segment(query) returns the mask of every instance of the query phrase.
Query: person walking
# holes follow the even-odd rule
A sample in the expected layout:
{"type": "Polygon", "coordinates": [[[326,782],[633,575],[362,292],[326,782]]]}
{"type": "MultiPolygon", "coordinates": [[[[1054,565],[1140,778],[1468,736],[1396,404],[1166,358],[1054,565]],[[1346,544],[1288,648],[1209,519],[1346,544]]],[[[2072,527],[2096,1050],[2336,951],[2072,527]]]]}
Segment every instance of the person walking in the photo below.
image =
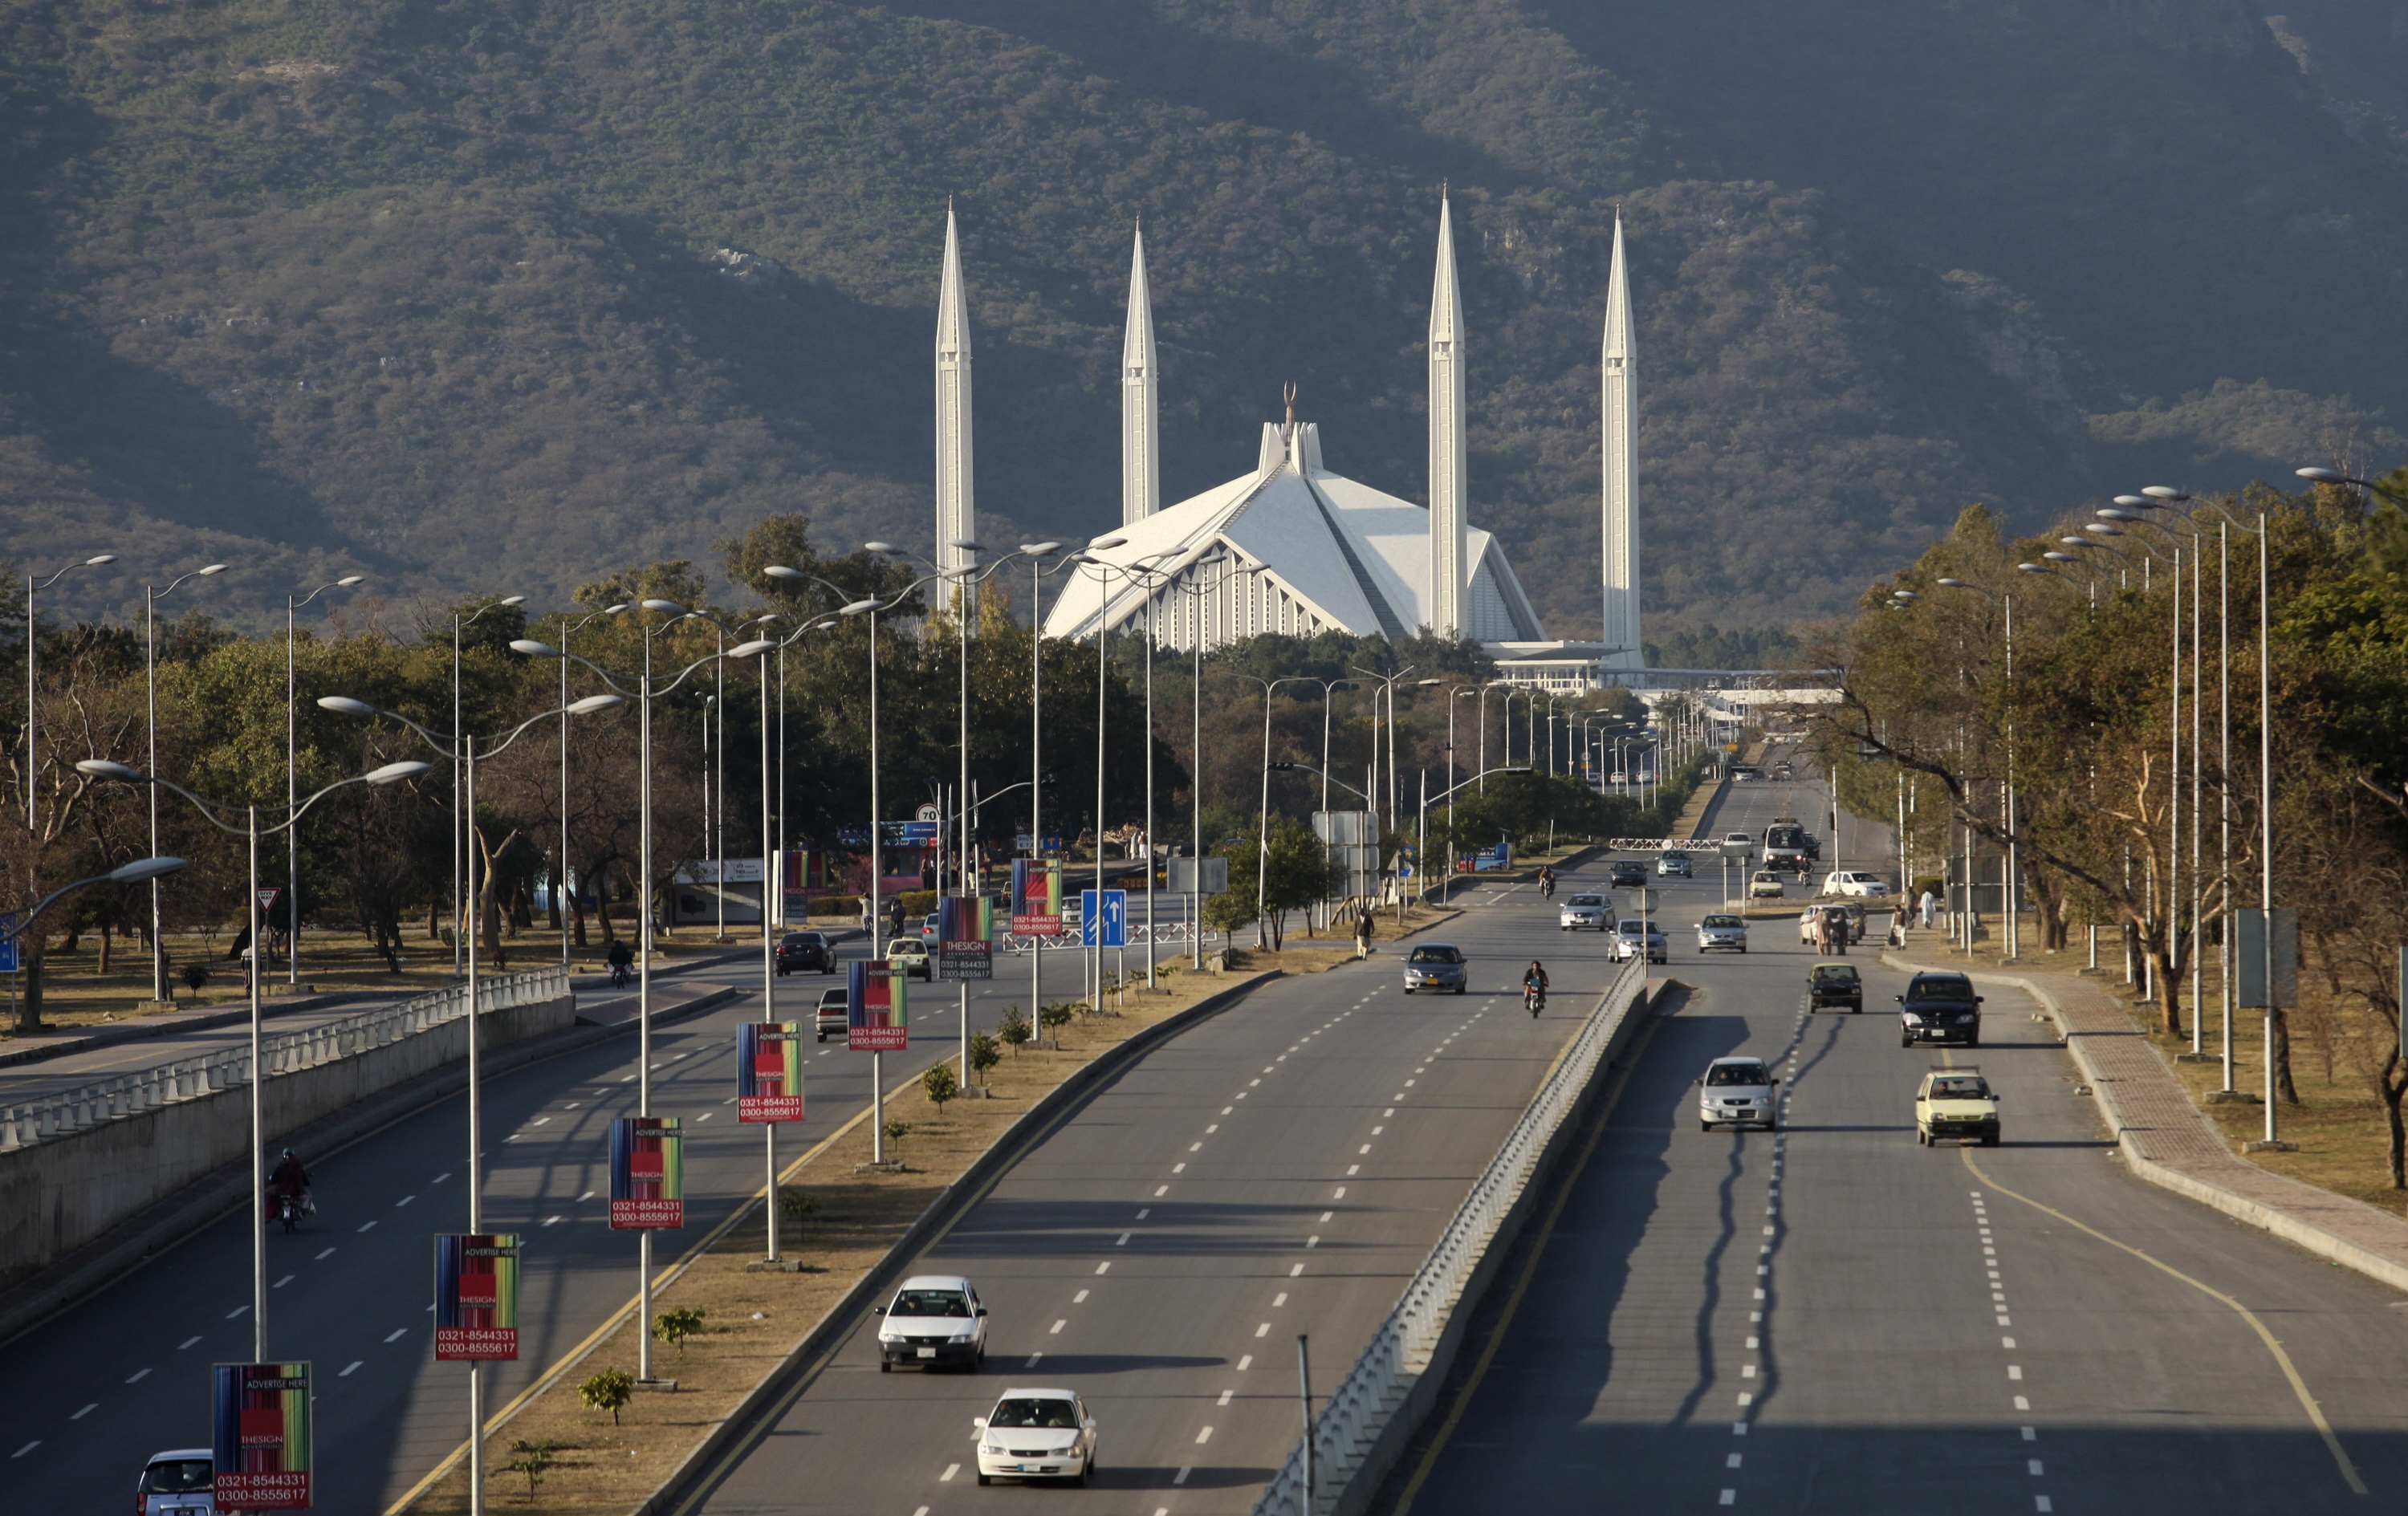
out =
{"type": "Polygon", "coordinates": [[[1358,958],[1368,958],[1373,935],[1373,922],[1371,910],[1367,906],[1358,909],[1355,929],[1356,951],[1358,958]]]}
{"type": "Polygon", "coordinates": [[[1919,905],[1920,925],[1927,930],[1930,929],[1933,923],[1937,906],[1937,902],[1933,893],[1928,886],[1920,896],[1919,905]]]}

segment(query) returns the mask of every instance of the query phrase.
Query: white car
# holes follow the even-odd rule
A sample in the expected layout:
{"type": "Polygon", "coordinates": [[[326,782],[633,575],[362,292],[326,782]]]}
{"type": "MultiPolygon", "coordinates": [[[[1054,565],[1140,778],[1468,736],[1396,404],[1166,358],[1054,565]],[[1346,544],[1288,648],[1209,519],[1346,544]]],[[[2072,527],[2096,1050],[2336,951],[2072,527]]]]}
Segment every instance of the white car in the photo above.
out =
{"type": "Polygon", "coordinates": [[[1626,918],[1617,922],[1615,935],[1609,947],[1610,961],[1623,962],[1638,955],[1643,934],[1647,962],[1653,964],[1667,963],[1669,958],[1668,943],[1661,925],[1643,918],[1626,918]]]}
{"type": "Polygon", "coordinates": [[[1096,1466],[1097,1427],[1082,1398],[1071,1390],[1054,1388],[1013,1388],[1005,1390],[989,1415],[975,1419],[979,1485],[986,1485],[996,1479],[1065,1479],[1087,1485],[1096,1466]]]}
{"type": "Polygon", "coordinates": [[[1744,832],[1727,833],[1723,840],[1723,850],[1727,856],[1753,857],[1756,842],[1752,834],[1744,832]]]}
{"type": "Polygon", "coordinates": [[[1718,1124],[1746,1125],[1760,1124],[1768,1130],[1778,1130],[1778,1115],[1775,1102],[1777,1080],[1760,1058],[1739,1056],[1713,1060],[1697,1085],[1699,1091],[1698,1113],[1701,1130],[1710,1132],[1718,1124]]]}
{"type": "Polygon", "coordinates": [[[1698,927],[1698,947],[1700,953],[1720,950],[1735,951],[1743,953],[1747,951],[1747,929],[1743,919],[1735,915],[1721,913],[1711,913],[1702,918],[1698,927]]]}
{"type": "Polygon", "coordinates": [[[1783,898],[1785,894],[1781,877],[1777,872],[1767,870],[1755,872],[1751,877],[1747,891],[1748,898],[1783,898]]]}
{"type": "Polygon", "coordinates": [[[878,1335],[882,1373],[902,1364],[930,1369],[951,1366],[975,1373],[986,1353],[987,1311],[968,1280],[958,1276],[917,1276],[905,1280],[888,1306],[877,1309],[883,1318],[878,1335]]]}
{"type": "Polygon", "coordinates": [[[214,1452],[208,1448],[165,1451],[150,1456],[137,1483],[137,1516],[215,1516],[217,1509],[213,1495],[214,1452]]]}
{"type": "Polygon", "coordinates": [[[1580,894],[1567,898],[1559,909],[1559,927],[1567,931],[1578,928],[1611,930],[1612,922],[1611,906],[1608,896],[1595,894],[1580,894]]]}
{"type": "Polygon", "coordinates": [[[1890,894],[1886,880],[1875,873],[1857,871],[1832,871],[1826,876],[1820,889],[1821,894],[1834,896],[1878,897],[1890,894]]]}

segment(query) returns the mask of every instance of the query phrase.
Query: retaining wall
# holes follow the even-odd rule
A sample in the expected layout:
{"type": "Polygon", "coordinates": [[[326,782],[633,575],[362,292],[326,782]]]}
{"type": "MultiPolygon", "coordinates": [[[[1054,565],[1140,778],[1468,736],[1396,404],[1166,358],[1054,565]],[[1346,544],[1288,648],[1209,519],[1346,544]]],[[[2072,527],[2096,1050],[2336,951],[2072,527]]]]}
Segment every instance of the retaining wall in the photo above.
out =
{"type": "MultiPolygon", "coordinates": [[[[20,1279],[225,1164],[238,1163],[250,1150],[250,1086],[246,1083],[110,1121],[57,1139],[0,1151],[0,1286],[20,1279]]],[[[466,1055],[466,1020],[461,1017],[384,1046],[270,1078],[264,1090],[263,1123],[271,1148],[279,1137],[466,1055]]],[[[494,1050],[564,1030],[575,1020],[574,996],[482,1011],[483,1047],[494,1050]]]]}

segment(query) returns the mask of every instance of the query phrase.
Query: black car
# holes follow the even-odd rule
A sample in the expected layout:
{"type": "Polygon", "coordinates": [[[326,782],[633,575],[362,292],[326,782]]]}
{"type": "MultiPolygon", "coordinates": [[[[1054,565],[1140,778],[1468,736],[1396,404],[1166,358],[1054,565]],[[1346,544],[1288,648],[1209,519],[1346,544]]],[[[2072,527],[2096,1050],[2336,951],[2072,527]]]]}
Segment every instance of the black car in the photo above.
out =
{"type": "Polygon", "coordinates": [[[835,953],[823,933],[813,931],[790,933],[780,939],[775,951],[775,967],[779,977],[793,972],[831,973],[835,967],[835,953]]]}
{"type": "Polygon", "coordinates": [[[1616,862],[1611,865],[1609,880],[1612,888],[1643,888],[1647,881],[1646,869],[1641,863],[1635,861],[1616,862]]]}
{"type": "Polygon", "coordinates": [[[1967,976],[1956,973],[1926,973],[1914,976],[1905,994],[1898,997],[1901,1009],[1901,1047],[1931,1042],[1958,1043],[1967,1047],[1980,1046],[1980,997],[1967,976]]]}
{"type": "Polygon", "coordinates": [[[1810,972],[1808,990],[1810,1009],[1843,1008],[1855,1014],[1862,1010],[1862,980],[1854,965],[1823,963],[1815,965],[1810,972]]]}

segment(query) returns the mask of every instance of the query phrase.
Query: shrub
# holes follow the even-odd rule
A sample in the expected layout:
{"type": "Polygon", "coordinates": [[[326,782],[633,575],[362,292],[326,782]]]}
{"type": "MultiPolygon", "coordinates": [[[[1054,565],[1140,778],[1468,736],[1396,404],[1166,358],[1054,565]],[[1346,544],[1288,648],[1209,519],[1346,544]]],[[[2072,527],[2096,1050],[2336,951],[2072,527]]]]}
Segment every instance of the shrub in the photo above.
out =
{"type": "Polygon", "coordinates": [[[941,1111],[942,1106],[959,1093],[960,1083],[950,1064],[939,1063],[932,1065],[924,1072],[921,1081],[927,1098],[941,1111]]]}
{"type": "Polygon", "coordinates": [[[817,1204],[809,1194],[798,1187],[783,1187],[780,1193],[780,1205],[782,1214],[790,1221],[800,1223],[818,1214],[817,1204]]]}
{"type": "Polygon", "coordinates": [[[580,1403],[589,1409],[609,1411],[615,1426],[620,1423],[619,1412],[632,1400],[635,1382],[632,1374],[612,1366],[588,1378],[580,1385],[578,1393],[580,1403]]]}
{"type": "Polygon", "coordinates": [[[924,916],[938,909],[939,893],[932,890],[905,891],[893,898],[899,903],[904,913],[910,917],[924,916]]]}
{"type": "Polygon", "coordinates": [[[884,1124],[883,1133],[889,1147],[899,1147],[904,1137],[910,1134],[912,1129],[910,1123],[898,1120],[890,1120],[884,1124]]]}
{"type": "Polygon", "coordinates": [[[814,917],[830,916],[853,918],[859,915],[861,897],[854,895],[830,895],[811,899],[808,905],[808,914],[814,917]]]}
{"type": "Polygon", "coordinates": [[[532,1501],[541,1479],[552,1465],[554,1446],[552,1442],[519,1439],[509,1445],[513,1459],[506,1466],[509,1471],[523,1474],[528,1481],[527,1498],[532,1501]]]}
{"type": "Polygon", "coordinates": [[[968,1061],[971,1071],[983,1083],[985,1075],[1001,1061],[1001,1053],[996,1037],[984,1032],[973,1033],[969,1045],[968,1061]]]}
{"type": "Polygon", "coordinates": [[[656,1339],[677,1347],[681,1357],[683,1340],[702,1330],[707,1312],[692,1308],[679,1308],[660,1314],[656,1317],[652,1331],[656,1339]]]}
{"type": "Polygon", "coordinates": [[[184,965],[179,975],[196,999],[210,980],[210,970],[205,963],[197,961],[184,965]]]}
{"type": "Polygon", "coordinates": [[[1060,1029],[1071,1022],[1076,1010],[1076,1004],[1069,1002],[1057,1002],[1044,1006],[1039,1012],[1040,1026],[1054,1031],[1054,1045],[1058,1051],[1060,1047],[1060,1029]]]}
{"type": "Polygon", "coordinates": [[[1008,1006],[1000,1021],[997,1034],[1002,1042],[1011,1047],[1016,1052],[1031,1039],[1032,1032],[1030,1024],[1016,1004],[1008,1006]]]}

